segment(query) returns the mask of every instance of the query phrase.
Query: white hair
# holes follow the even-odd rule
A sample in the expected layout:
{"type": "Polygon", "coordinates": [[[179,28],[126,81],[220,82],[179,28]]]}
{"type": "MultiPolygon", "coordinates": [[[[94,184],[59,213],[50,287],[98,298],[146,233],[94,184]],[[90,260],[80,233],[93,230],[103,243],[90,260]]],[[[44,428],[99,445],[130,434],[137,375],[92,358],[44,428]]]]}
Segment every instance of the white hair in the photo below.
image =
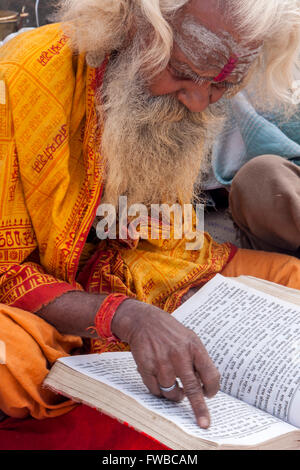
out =
{"type": "Polygon", "coordinates": [[[148,32],[151,40],[147,46],[147,51],[144,56],[144,64],[149,64],[149,68],[157,70],[162,68],[168,63],[173,45],[173,34],[169,20],[190,0],[60,0],[58,18],[74,25],[70,32],[75,48],[80,52],[86,52],[100,59],[113,50],[118,51],[126,44],[130,35],[136,30],[144,27],[144,33],[148,32]]]}
{"type": "Polygon", "coordinates": [[[294,81],[298,76],[300,68],[300,0],[236,0],[231,2],[238,5],[236,16],[239,27],[246,40],[250,42],[260,38],[264,40],[263,53],[258,61],[257,66],[253,69],[253,74],[257,74],[256,79],[252,81],[251,89],[255,90],[257,104],[261,101],[263,108],[263,101],[268,108],[268,100],[272,108],[272,104],[293,104],[293,100],[291,91],[294,81]]]}
{"type": "MultiPolygon", "coordinates": [[[[121,50],[130,40],[130,36],[136,32],[143,35],[147,45],[141,66],[154,73],[162,71],[169,61],[173,44],[173,36],[172,21],[180,9],[184,8],[191,0],[61,0],[60,5],[60,19],[73,27],[70,32],[74,46],[78,51],[87,53],[91,61],[96,57],[95,64],[103,59],[104,55],[113,51],[121,50]]],[[[300,0],[214,0],[223,15],[235,23],[244,40],[249,42],[260,40],[264,41],[263,53],[251,73],[257,73],[257,79],[253,81],[260,90],[262,95],[275,103],[292,103],[292,97],[291,91],[296,72],[299,68],[300,24],[300,0]]]]}

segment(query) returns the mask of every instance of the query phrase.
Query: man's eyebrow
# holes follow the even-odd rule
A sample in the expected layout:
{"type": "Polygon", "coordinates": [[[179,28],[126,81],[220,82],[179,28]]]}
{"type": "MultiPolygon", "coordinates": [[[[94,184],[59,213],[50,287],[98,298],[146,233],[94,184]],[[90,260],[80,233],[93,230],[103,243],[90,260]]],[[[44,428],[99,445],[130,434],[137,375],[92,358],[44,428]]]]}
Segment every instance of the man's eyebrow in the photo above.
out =
{"type": "MultiPolygon", "coordinates": [[[[207,76],[202,76],[199,74],[193,71],[188,64],[180,62],[174,59],[171,59],[170,62],[171,67],[173,67],[175,71],[185,74],[185,76],[194,80],[195,81],[210,81],[216,84],[220,83],[215,81],[216,76],[211,77],[207,76]]],[[[242,79],[235,83],[229,82],[227,81],[223,82],[229,85],[236,86],[237,86],[241,85],[244,80],[245,76],[242,79]]]]}
{"type": "Polygon", "coordinates": [[[173,67],[175,67],[177,71],[184,73],[187,75],[192,76],[196,76],[200,79],[211,80],[213,80],[216,75],[215,73],[214,77],[210,77],[203,75],[203,76],[194,71],[188,64],[182,62],[176,61],[178,60],[171,59],[170,61],[170,65],[173,67]]]}

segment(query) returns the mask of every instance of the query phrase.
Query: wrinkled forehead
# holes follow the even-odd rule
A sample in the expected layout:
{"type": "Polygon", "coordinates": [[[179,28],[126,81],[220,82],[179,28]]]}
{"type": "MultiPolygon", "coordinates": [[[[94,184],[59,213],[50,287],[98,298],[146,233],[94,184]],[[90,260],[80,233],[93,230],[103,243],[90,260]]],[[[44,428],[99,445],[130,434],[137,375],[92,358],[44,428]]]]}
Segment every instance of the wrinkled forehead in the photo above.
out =
{"type": "Polygon", "coordinates": [[[227,67],[228,75],[232,73],[236,76],[245,75],[252,64],[261,52],[262,44],[256,44],[246,45],[234,38],[230,32],[221,29],[217,31],[212,31],[205,25],[200,23],[199,20],[187,14],[180,24],[174,25],[174,40],[187,58],[198,68],[203,70],[206,67],[222,70],[227,67]]]}

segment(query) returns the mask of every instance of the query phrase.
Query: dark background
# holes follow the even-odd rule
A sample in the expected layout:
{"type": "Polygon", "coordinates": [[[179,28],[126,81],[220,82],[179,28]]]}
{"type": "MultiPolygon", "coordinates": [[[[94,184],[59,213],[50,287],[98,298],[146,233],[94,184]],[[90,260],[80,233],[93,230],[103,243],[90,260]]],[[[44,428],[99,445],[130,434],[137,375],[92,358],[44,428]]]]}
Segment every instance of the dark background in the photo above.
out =
{"type": "MultiPolygon", "coordinates": [[[[0,10],[11,10],[17,12],[21,12],[23,6],[27,7],[25,11],[29,13],[29,17],[28,18],[23,25],[25,27],[33,27],[37,26],[36,22],[35,9],[36,0],[0,0],[0,10]]],[[[53,21],[47,17],[54,12],[55,1],[51,0],[40,0],[38,9],[40,26],[51,22],[53,21]]]]}

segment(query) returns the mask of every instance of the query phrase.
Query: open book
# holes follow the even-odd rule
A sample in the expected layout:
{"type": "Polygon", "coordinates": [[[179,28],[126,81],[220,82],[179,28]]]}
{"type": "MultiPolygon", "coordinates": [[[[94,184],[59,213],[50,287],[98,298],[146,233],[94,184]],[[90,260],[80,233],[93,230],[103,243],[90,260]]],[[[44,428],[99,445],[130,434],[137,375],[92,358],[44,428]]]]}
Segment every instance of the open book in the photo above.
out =
{"type": "Polygon", "coordinates": [[[180,450],[211,449],[300,449],[300,292],[253,278],[242,277],[233,279],[218,275],[173,313],[178,320],[198,334],[221,374],[221,391],[213,398],[207,401],[212,423],[208,430],[197,427],[191,406],[186,398],[180,404],[150,395],[140,378],[132,355],[128,352],[96,354],[61,358],[53,366],[44,383],[48,387],[68,397],[91,406],[151,436],[172,449],[180,450]]]}

